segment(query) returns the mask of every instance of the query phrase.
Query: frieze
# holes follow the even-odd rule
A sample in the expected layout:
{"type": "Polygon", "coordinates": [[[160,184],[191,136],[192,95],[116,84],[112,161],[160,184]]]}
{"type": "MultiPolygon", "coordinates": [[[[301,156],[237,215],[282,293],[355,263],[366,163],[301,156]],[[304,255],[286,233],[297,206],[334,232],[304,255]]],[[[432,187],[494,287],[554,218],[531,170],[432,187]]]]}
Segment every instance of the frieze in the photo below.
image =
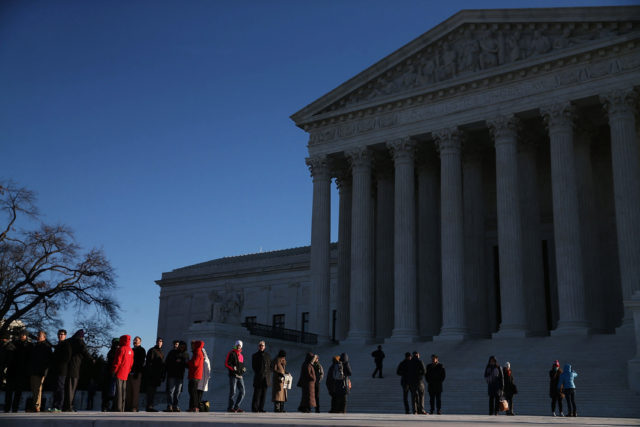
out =
{"type": "MultiPolygon", "coordinates": [[[[430,119],[434,117],[485,106],[507,100],[514,99],[521,99],[535,93],[555,90],[562,87],[640,68],[640,55],[635,54],[596,63],[584,63],[564,71],[544,74],[534,81],[521,81],[515,84],[491,88],[485,88],[481,91],[467,92],[464,96],[442,102],[418,105],[396,111],[385,113],[379,116],[355,119],[348,123],[341,124],[342,127],[350,126],[353,131],[348,132],[352,136],[361,135],[395,126],[408,124],[430,119]]],[[[310,130],[309,145],[315,145],[328,143],[340,138],[338,126],[331,125],[310,130]]],[[[437,101],[435,93],[424,96],[424,101],[437,101]]],[[[539,69],[530,71],[539,73],[544,70],[539,69]]]]}
{"type": "Polygon", "coordinates": [[[586,43],[603,40],[626,34],[634,30],[637,23],[610,23],[562,23],[480,24],[467,24],[431,43],[415,54],[373,80],[358,88],[345,97],[325,109],[318,114],[342,109],[360,103],[382,97],[414,90],[477,72],[494,68],[539,56],[551,54],[586,43]]]}

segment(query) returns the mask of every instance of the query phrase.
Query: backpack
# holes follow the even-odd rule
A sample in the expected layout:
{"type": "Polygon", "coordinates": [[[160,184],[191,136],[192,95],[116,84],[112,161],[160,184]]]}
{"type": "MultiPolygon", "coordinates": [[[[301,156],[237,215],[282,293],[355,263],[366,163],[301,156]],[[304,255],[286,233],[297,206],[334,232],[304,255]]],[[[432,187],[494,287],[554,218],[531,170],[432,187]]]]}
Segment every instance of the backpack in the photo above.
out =
{"type": "Polygon", "coordinates": [[[343,367],[342,363],[338,363],[337,366],[334,366],[333,373],[332,377],[334,381],[339,382],[344,381],[344,376],[343,367]]]}

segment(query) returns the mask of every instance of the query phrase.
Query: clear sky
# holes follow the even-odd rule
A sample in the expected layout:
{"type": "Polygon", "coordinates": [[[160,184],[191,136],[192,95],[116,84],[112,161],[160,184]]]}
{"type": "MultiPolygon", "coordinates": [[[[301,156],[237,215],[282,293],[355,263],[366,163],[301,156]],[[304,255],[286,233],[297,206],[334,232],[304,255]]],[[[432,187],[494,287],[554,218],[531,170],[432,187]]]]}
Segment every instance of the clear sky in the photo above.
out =
{"type": "MultiPolygon", "coordinates": [[[[10,179],[37,192],[45,222],[71,225],[82,247],[102,247],[118,273],[118,297],[123,309],[123,322],[114,332],[141,336],[145,347],[153,346],[157,325],[159,287],[154,282],[166,271],[215,258],[309,245],[312,185],[305,162],[307,134],[294,125],[289,116],[460,10],[486,8],[629,5],[636,1],[512,0],[508,1],[356,0],[328,1],[286,0],[197,0],[179,1],[3,0],[0,4],[0,179],[10,179]]],[[[332,240],[337,236],[337,196],[334,188],[332,240]]]]}

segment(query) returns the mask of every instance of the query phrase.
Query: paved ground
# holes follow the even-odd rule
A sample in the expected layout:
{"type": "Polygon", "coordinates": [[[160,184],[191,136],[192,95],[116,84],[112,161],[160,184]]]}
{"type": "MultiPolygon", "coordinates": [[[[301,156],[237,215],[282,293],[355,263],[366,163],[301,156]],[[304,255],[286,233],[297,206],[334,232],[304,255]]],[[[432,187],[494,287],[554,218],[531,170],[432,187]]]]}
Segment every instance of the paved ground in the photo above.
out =
{"type": "Polygon", "coordinates": [[[151,427],[171,427],[194,426],[208,424],[223,426],[238,424],[244,426],[281,425],[290,426],[369,426],[394,427],[400,425],[423,425],[428,422],[429,427],[457,427],[473,425],[528,426],[558,425],[567,426],[640,426],[640,419],[582,417],[574,418],[523,416],[440,415],[420,416],[391,414],[307,414],[293,413],[277,414],[273,413],[257,414],[248,413],[234,414],[216,412],[195,414],[137,413],[123,415],[112,413],[90,412],[79,412],[71,414],[66,413],[50,414],[46,413],[38,414],[19,413],[13,414],[0,414],[0,426],[5,427],[19,426],[40,427],[90,426],[95,427],[124,427],[145,425],[151,427]]]}

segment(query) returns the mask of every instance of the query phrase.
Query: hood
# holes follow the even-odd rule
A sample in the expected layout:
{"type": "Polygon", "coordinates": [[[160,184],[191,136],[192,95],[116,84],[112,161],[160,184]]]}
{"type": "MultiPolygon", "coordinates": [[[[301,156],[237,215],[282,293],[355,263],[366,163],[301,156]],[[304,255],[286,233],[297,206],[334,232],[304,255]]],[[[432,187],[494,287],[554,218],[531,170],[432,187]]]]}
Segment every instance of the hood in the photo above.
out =
{"type": "Polygon", "coordinates": [[[119,345],[121,346],[125,346],[129,347],[130,345],[131,339],[130,335],[122,335],[119,340],[119,345]]]}
{"type": "Polygon", "coordinates": [[[340,360],[343,362],[348,362],[349,360],[349,358],[347,354],[346,353],[342,353],[340,356],[340,360]]]}
{"type": "Polygon", "coordinates": [[[564,367],[564,371],[566,372],[570,372],[571,370],[571,365],[569,364],[565,364],[564,367]]]}
{"type": "Polygon", "coordinates": [[[304,363],[307,364],[311,363],[314,357],[314,354],[310,352],[308,352],[305,357],[305,359],[304,363]]]}
{"type": "Polygon", "coordinates": [[[79,329],[73,336],[73,338],[84,338],[84,331],[83,329],[79,329]]]}
{"type": "Polygon", "coordinates": [[[204,342],[199,340],[197,340],[196,342],[195,340],[195,345],[196,351],[201,350],[204,348],[204,342]]]}

